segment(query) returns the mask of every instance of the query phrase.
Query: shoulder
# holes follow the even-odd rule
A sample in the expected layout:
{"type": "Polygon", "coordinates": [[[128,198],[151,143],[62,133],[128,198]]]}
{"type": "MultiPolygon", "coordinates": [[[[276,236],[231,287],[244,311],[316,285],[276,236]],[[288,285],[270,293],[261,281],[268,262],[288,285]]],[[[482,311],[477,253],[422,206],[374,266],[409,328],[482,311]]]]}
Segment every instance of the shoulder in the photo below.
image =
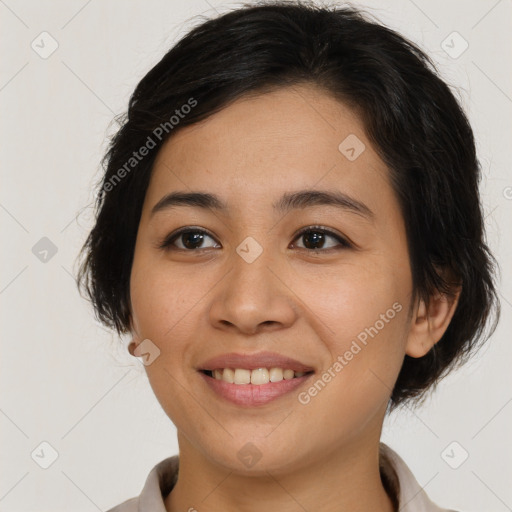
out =
{"type": "Polygon", "coordinates": [[[172,489],[176,483],[179,467],[179,458],[176,454],[161,461],[152,468],[147,477],[145,483],[139,496],[131,498],[106,511],[109,512],[139,512],[139,510],[146,511],[165,511],[164,500],[167,495],[172,489]]]}
{"type": "Polygon", "coordinates": [[[420,485],[403,459],[397,453],[384,443],[380,443],[380,454],[382,459],[382,463],[386,466],[389,473],[394,473],[394,486],[398,495],[399,510],[402,512],[458,512],[451,509],[442,508],[430,500],[424,489],[420,485]]]}
{"type": "Polygon", "coordinates": [[[138,497],[134,497],[134,498],[129,499],[107,510],[106,512],[138,512],[139,508],[138,507],[138,497]]]}

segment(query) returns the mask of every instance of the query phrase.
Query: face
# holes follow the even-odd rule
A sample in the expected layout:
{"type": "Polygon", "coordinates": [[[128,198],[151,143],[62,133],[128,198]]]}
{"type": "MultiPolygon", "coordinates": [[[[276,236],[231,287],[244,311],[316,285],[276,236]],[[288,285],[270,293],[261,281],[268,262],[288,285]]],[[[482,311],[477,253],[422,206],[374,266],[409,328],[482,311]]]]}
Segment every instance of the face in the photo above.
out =
{"type": "MultiPolygon", "coordinates": [[[[384,165],[366,137],[361,121],[350,109],[316,88],[300,86],[239,100],[203,122],[178,131],[159,151],[146,195],[138,231],[130,284],[134,343],[153,348],[145,368],[156,397],[177,428],[180,437],[198,456],[236,471],[284,471],[317,462],[335,452],[378,441],[386,406],[406,352],[412,284],[404,223],[384,165]],[[258,386],[256,378],[267,378],[264,370],[249,372],[252,367],[292,367],[301,362],[306,375],[258,386]],[[173,201],[159,202],[167,195],[175,192],[213,194],[225,208],[173,201]],[[253,377],[255,384],[238,384],[210,377],[201,370],[226,366],[241,369],[237,380],[253,377]],[[242,459],[247,450],[262,458],[252,469],[242,459]],[[230,360],[226,355],[257,356],[264,351],[271,359],[230,360]],[[308,190],[326,195],[302,194],[291,201],[282,200],[308,190]],[[225,361],[207,364],[209,359],[225,356],[225,361]],[[295,361],[277,361],[276,354],[295,361]]],[[[229,380],[229,371],[215,374],[229,380]]],[[[279,380],[279,369],[270,373],[279,380]]]]}

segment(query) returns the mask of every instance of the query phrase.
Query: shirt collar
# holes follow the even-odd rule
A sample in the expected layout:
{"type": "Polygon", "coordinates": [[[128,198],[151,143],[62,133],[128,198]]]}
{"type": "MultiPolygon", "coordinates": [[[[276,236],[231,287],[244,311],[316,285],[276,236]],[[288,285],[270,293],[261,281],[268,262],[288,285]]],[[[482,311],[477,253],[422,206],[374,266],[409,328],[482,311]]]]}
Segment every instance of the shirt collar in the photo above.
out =
{"type": "MultiPolygon", "coordinates": [[[[430,500],[424,490],[417,481],[409,468],[400,456],[384,443],[380,443],[380,453],[383,459],[383,466],[389,465],[387,469],[392,471],[388,474],[395,474],[397,480],[394,484],[398,487],[399,503],[399,512],[451,512],[447,509],[440,508],[430,500]]],[[[145,512],[149,510],[153,512],[166,512],[164,500],[174,486],[177,480],[179,465],[179,456],[176,455],[163,460],[153,467],[138,498],[138,512],[145,512]]],[[[124,512],[121,507],[118,512],[124,512]]]]}
{"type": "Polygon", "coordinates": [[[399,500],[399,512],[454,512],[447,509],[441,508],[431,501],[424,490],[417,481],[409,468],[403,459],[394,451],[384,443],[380,443],[380,453],[382,457],[384,467],[387,463],[396,476],[399,500]]]}

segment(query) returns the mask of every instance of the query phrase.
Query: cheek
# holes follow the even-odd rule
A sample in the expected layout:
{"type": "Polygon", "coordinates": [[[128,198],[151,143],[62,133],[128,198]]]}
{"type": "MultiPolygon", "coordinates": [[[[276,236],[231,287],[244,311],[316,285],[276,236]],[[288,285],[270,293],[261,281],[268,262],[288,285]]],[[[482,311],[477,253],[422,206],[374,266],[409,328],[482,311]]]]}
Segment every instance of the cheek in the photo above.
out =
{"type": "Polygon", "coordinates": [[[343,402],[356,401],[350,405],[374,402],[374,405],[383,400],[391,391],[403,361],[408,325],[407,312],[409,307],[410,281],[407,266],[397,268],[374,261],[369,264],[340,267],[330,275],[302,280],[296,295],[308,297],[308,306],[320,320],[319,324],[323,326],[321,338],[329,353],[329,359],[325,364],[333,378],[328,375],[330,392],[325,394],[325,398],[333,392],[331,399],[339,403],[339,395],[344,395],[343,402]]]}
{"type": "Polygon", "coordinates": [[[394,319],[399,306],[392,307],[395,302],[400,304],[405,311],[406,307],[404,302],[410,293],[409,283],[410,279],[406,270],[388,265],[376,258],[365,258],[353,263],[343,263],[335,267],[320,269],[297,269],[296,277],[290,276],[296,294],[322,322],[326,329],[330,333],[335,345],[339,342],[342,348],[345,339],[354,337],[379,320],[378,327],[389,319],[394,319]],[[385,315],[381,322],[380,315],[385,315]]]}
{"type": "Polygon", "coordinates": [[[178,272],[165,262],[151,260],[145,265],[142,257],[139,259],[135,258],[130,283],[130,291],[133,315],[140,330],[139,335],[152,339],[158,340],[164,349],[166,339],[170,337],[176,338],[176,332],[191,332],[192,326],[190,316],[195,304],[199,302],[204,293],[204,283],[198,286],[201,281],[197,276],[202,274],[196,271],[195,275],[186,275],[182,269],[178,272]]]}

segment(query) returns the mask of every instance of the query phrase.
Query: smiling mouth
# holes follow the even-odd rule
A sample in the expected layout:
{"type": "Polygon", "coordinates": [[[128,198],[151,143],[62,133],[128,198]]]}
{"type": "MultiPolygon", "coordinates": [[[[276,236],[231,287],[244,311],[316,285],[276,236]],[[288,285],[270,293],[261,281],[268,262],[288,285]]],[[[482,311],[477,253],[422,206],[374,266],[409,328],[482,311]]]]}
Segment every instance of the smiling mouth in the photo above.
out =
{"type": "Polygon", "coordinates": [[[258,386],[270,383],[276,383],[285,380],[292,380],[314,373],[313,371],[304,372],[300,371],[296,371],[286,368],[273,367],[271,368],[245,369],[241,368],[222,368],[211,370],[199,370],[204,374],[213,379],[237,385],[246,385],[250,384],[258,386]]]}

